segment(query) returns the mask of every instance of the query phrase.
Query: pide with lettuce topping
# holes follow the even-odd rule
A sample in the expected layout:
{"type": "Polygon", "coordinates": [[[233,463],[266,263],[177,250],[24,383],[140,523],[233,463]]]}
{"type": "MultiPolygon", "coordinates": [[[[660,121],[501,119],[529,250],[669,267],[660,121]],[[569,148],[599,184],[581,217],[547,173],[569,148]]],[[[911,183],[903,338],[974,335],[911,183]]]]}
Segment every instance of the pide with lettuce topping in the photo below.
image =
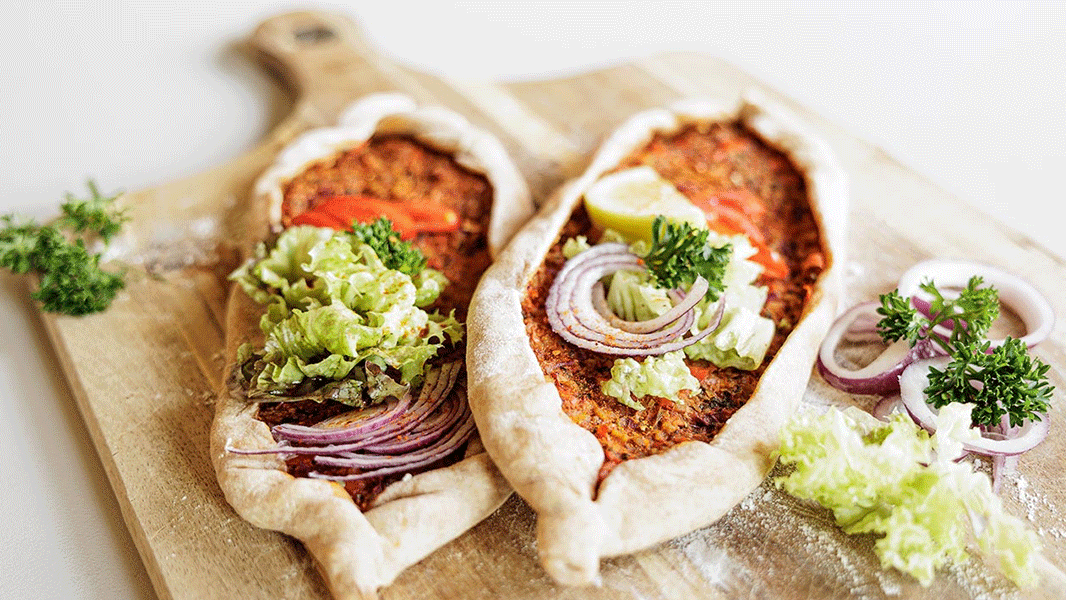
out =
{"type": "Polygon", "coordinates": [[[247,213],[248,231],[244,264],[234,272],[227,326],[228,378],[217,405],[211,444],[220,485],[236,511],[253,524],[291,534],[308,546],[335,598],[373,598],[403,570],[482,520],[505,500],[511,491],[481,447],[466,399],[464,319],[477,279],[532,207],[525,183],[497,140],[444,108],[419,108],[405,95],[370,95],[348,108],[337,127],[312,130],[293,140],[259,179],[247,213]]]}

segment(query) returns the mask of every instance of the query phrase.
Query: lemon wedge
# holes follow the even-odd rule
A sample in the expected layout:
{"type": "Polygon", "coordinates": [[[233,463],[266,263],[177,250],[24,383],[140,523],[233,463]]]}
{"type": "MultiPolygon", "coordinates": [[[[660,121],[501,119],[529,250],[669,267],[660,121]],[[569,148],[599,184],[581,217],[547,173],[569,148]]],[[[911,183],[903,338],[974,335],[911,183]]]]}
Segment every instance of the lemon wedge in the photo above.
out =
{"type": "Polygon", "coordinates": [[[670,183],[649,166],[641,166],[620,171],[604,176],[587,189],[584,196],[586,209],[593,223],[602,228],[616,230],[631,241],[643,240],[650,241],[652,237],[652,225],[657,215],[663,215],[671,222],[687,222],[697,228],[707,229],[707,219],[704,213],[670,183]]]}

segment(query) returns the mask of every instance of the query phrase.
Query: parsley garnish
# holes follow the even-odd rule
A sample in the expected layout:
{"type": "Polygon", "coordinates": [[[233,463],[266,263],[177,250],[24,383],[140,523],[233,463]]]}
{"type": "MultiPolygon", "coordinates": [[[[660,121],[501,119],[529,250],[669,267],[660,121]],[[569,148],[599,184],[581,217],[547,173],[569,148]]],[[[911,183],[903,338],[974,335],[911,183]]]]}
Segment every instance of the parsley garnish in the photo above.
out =
{"type": "Polygon", "coordinates": [[[708,230],[695,229],[688,223],[670,223],[661,214],[653,221],[651,250],[642,258],[658,287],[668,289],[691,285],[701,275],[709,282],[708,299],[716,300],[724,288],[722,280],[732,252],[732,247],[728,244],[721,247],[712,247],[708,242],[708,230]]]}
{"type": "Polygon", "coordinates": [[[1012,426],[1019,426],[1027,420],[1039,419],[1046,413],[1053,388],[1046,379],[1048,365],[1029,355],[1025,346],[1020,340],[1008,338],[1003,345],[990,351],[990,343],[984,337],[999,314],[998,294],[993,287],[982,288],[983,278],[974,275],[956,298],[945,298],[931,281],[923,282],[920,287],[932,296],[928,318],[920,313],[897,290],[880,296],[881,306],[876,310],[882,317],[878,324],[878,332],[887,343],[905,338],[912,347],[921,340],[939,344],[952,359],[944,370],[930,368],[929,385],[925,391],[934,407],[938,408],[952,402],[974,403],[972,417],[975,424],[998,427],[1003,416],[1008,415],[1012,426]],[[943,337],[933,332],[934,327],[945,323],[951,330],[950,336],[943,337]]]}
{"type": "Polygon", "coordinates": [[[952,361],[941,371],[931,367],[926,392],[934,406],[938,408],[952,402],[964,402],[974,404],[972,418],[974,422],[987,425],[999,424],[1004,415],[1009,415],[1011,426],[1020,426],[1027,420],[1038,420],[1046,413],[1053,388],[1045,377],[1049,366],[1030,356],[1024,343],[1017,339],[1008,338],[1003,345],[989,351],[990,342],[961,346],[952,354],[952,361]]]}
{"type": "Polygon", "coordinates": [[[880,296],[882,306],[876,311],[884,317],[878,323],[879,334],[887,341],[907,340],[912,346],[920,339],[929,339],[943,347],[949,354],[954,347],[981,341],[999,314],[998,292],[992,287],[981,288],[983,278],[976,276],[970,278],[966,286],[956,298],[950,299],[944,297],[931,281],[922,282],[919,287],[932,296],[929,309],[930,317],[925,317],[912,306],[909,299],[903,297],[896,291],[880,296]],[[950,339],[928,334],[935,327],[945,323],[951,330],[950,339]]]}
{"type": "Polygon", "coordinates": [[[18,274],[34,272],[40,276],[39,288],[31,296],[42,302],[42,310],[78,316],[101,311],[107,308],[117,292],[124,284],[122,275],[100,270],[98,254],[90,254],[85,245],[87,237],[98,236],[108,242],[118,231],[127,217],[112,206],[115,196],[107,197],[101,195],[95,184],[89,181],[91,198],[82,201],[69,195],[61,208],[64,214],[52,224],[43,226],[34,222],[16,223],[13,215],[0,216],[0,266],[18,274]]]}
{"type": "Polygon", "coordinates": [[[106,244],[120,230],[123,223],[130,219],[123,211],[116,211],[112,203],[118,195],[108,196],[102,195],[93,180],[89,180],[87,184],[90,191],[91,197],[87,199],[77,199],[71,193],[66,193],[66,201],[61,207],[63,215],[55,225],[62,227],[68,227],[77,233],[91,233],[99,236],[106,244]]]}
{"type": "Polygon", "coordinates": [[[394,230],[390,219],[380,217],[371,224],[353,223],[352,233],[361,241],[371,247],[386,267],[413,276],[422,271],[426,266],[427,260],[420,250],[414,248],[411,244],[400,239],[399,234],[394,230]]]}

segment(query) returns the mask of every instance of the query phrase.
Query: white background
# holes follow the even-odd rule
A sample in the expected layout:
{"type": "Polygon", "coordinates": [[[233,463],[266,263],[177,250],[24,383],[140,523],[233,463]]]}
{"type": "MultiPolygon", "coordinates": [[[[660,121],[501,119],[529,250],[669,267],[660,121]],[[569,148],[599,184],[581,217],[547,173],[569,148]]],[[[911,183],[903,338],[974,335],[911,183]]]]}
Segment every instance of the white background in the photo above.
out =
{"type": "MultiPolygon", "coordinates": [[[[723,57],[870,142],[953,193],[1066,257],[1066,237],[1061,235],[1066,167],[1066,2],[897,2],[879,3],[769,2],[496,2],[483,3],[378,1],[326,4],[358,18],[373,42],[385,53],[405,63],[458,78],[501,79],[545,78],[667,50],[697,50],[723,57]]],[[[180,1],[5,3],[0,20],[0,213],[17,212],[43,218],[51,217],[64,191],[82,191],[85,177],[94,177],[105,190],[150,187],[215,166],[251,147],[287,109],[287,96],[236,45],[263,17],[297,7],[289,3],[180,1]]],[[[0,597],[120,599],[152,597],[152,590],[48,342],[20,281],[0,274],[0,508],[0,597]]]]}

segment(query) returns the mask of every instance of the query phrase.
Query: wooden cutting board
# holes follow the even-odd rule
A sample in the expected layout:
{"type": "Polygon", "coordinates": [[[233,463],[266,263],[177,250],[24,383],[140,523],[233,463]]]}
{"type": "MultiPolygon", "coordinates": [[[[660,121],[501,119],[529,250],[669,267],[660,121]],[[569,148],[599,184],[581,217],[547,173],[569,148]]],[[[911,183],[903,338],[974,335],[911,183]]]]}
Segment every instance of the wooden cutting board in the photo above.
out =
{"type": "MultiPolygon", "coordinates": [[[[208,430],[220,374],[226,273],[233,267],[228,232],[246,200],[252,181],[286,142],[308,127],[331,124],[345,104],[369,91],[400,90],[425,103],[449,106],[500,137],[541,201],[565,178],[578,173],[603,136],[633,112],[687,96],[707,96],[728,101],[755,86],[806,118],[833,147],[851,178],[852,196],[848,274],[848,301],[865,300],[890,289],[907,266],[927,257],[960,257],[996,264],[1028,278],[1051,299],[1059,315],[1066,314],[1066,264],[1035,243],[974,210],[884,154],[721,60],[690,53],[660,55],[562,79],[505,84],[459,81],[406,69],[373,52],[350,20],[322,13],[294,13],[270,19],[256,30],[249,43],[296,93],[293,112],[254,150],[202,175],[124,196],[133,217],[127,242],[135,251],[130,284],[107,313],[81,318],[42,316],[158,596],[177,599],[230,598],[324,598],[329,597],[303,546],[289,538],[245,524],[226,504],[215,481],[208,454],[208,430]]],[[[441,598],[965,598],[1012,597],[1009,585],[974,563],[941,573],[931,589],[877,567],[870,538],[843,536],[822,511],[814,510],[765,484],[717,524],[633,556],[604,561],[602,588],[565,589],[553,585],[536,564],[533,513],[516,496],[482,524],[406,571],[381,595],[388,599],[441,598]]],[[[1012,512],[1028,518],[1041,534],[1049,560],[1061,568],[1066,560],[1066,488],[1058,465],[1066,450],[1066,436],[1058,433],[1022,459],[1018,476],[1005,483],[1003,494],[1012,512]]],[[[1050,365],[1051,383],[1066,391],[1066,340],[1061,323],[1036,352],[1050,365]]],[[[1053,431],[1062,433],[1066,419],[1061,390],[1051,414],[1053,431]]],[[[807,391],[812,400],[830,395],[816,376],[807,391]]],[[[1035,597],[1061,598],[1063,592],[1042,588],[1035,597]]]]}

